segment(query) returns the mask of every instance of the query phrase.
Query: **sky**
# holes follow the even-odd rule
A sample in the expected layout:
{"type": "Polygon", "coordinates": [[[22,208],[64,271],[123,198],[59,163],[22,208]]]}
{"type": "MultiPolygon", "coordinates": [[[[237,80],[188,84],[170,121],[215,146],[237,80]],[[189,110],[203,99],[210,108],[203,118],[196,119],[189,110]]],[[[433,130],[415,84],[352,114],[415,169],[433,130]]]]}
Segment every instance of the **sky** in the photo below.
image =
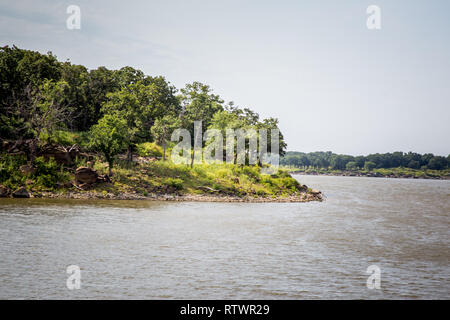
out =
{"type": "Polygon", "coordinates": [[[0,45],[12,45],[44,53],[51,51],[62,61],[68,60],[92,69],[102,66],[112,69],[131,66],[153,76],[162,75],[178,88],[196,80],[208,84],[226,101],[234,101],[236,105],[253,109],[263,117],[277,117],[290,151],[328,151],[354,155],[400,151],[449,155],[450,149],[450,1],[389,0],[327,0],[291,1],[215,0],[108,1],[0,0],[0,45]],[[68,30],[66,26],[68,5],[78,5],[81,11],[81,29],[68,30]],[[378,5],[381,13],[381,29],[369,30],[365,24],[369,16],[366,11],[368,5],[378,5]]]}

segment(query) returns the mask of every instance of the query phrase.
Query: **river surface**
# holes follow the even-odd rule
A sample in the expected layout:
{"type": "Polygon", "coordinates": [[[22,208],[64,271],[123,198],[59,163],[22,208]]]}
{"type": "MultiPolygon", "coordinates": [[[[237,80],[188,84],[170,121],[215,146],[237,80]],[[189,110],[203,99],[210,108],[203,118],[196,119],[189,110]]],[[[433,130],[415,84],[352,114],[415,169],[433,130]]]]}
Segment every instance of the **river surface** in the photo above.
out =
{"type": "Polygon", "coordinates": [[[16,199],[0,199],[0,299],[89,299],[93,298],[120,299],[383,299],[450,299],[450,181],[318,176],[294,176],[302,183],[324,192],[326,199],[323,203],[198,203],[176,202],[16,199]],[[66,269],[70,264],[81,268],[81,289],[68,290],[66,269]],[[366,269],[373,264],[380,269],[380,289],[368,289],[366,283],[369,276],[366,269]]]}

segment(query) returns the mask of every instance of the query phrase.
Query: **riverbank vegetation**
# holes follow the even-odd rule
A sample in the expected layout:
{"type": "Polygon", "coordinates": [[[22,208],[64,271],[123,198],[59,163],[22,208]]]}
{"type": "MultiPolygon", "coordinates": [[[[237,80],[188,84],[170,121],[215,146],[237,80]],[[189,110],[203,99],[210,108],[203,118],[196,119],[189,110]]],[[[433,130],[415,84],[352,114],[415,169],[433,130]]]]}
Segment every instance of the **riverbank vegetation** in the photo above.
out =
{"type": "MultiPolygon", "coordinates": [[[[205,164],[190,166],[159,160],[152,157],[144,157],[136,156],[132,163],[128,162],[125,156],[117,160],[117,164],[112,170],[112,179],[101,183],[89,183],[78,185],[73,181],[76,176],[76,168],[86,168],[89,164],[84,160],[77,160],[73,166],[69,167],[58,163],[52,158],[46,160],[42,157],[36,157],[34,167],[30,168],[26,156],[2,155],[0,162],[0,182],[6,197],[9,193],[5,190],[13,191],[23,187],[30,191],[30,196],[39,197],[47,195],[66,197],[124,198],[129,199],[171,195],[181,196],[185,195],[212,196],[226,200],[234,198],[244,198],[250,201],[254,199],[281,200],[289,198],[293,200],[304,201],[321,199],[320,193],[301,184],[284,170],[280,170],[275,174],[269,175],[261,173],[261,166],[242,166],[231,164],[205,164]]],[[[106,175],[109,171],[108,163],[97,158],[91,169],[100,176],[106,175]]]]}
{"type": "MultiPolygon", "coordinates": [[[[39,196],[46,192],[62,194],[87,192],[116,196],[120,194],[137,194],[145,197],[150,194],[210,194],[223,196],[264,198],[295,197],[299,199],[320,200],[320,194],[300,184],[285,171],[270,175],[261,173],[262,163],[250,166],[247,153],[245,164],[194,164],[194,150],[190,165],[178,165],[173,163],[167,158],[174,143],[170,141],[171,132],[178,127],[187,129],[194,145],[194,121],[202,121],[201,135],[208,129],[216,129],[224,133],[226,129],[278,129],[278,120],[274,118],[260,119],[259,115],[250,109],[238,107],[232,102],[227,103],[207,85],[199,82],[193,82],[178,90],[162,76],[148,76],[141,71],[128,66],[117,70],[110,70],[104,67],[90,70],[83,66],[59,61],[51,52],[47,54],[5,46],[0,49],[0,195],[8,196],[19,188],[18,196],[29,190],[31,195],[39,196]],[[316,199],[307,198],[314,194],[316,199]]],[[[281,155],[285,154],[286,144],[279,131],[279,150],[281,155]]],[[[270,134],[266,151],[271,152],[270,134]]],[[[202,141],[201,148],[205,148],[208,142],[202,141]]]]}
{"type": "Polygon", "coordinates": [[[287,152],[285,156],[280,160],[280,164],[287,170],[294,173],[315,174],[340,175],[361,176],[395,177],[414,178],[437,178],[450,179],[450,155],[446,157],[429,154],[421,154],[410,152],[407,153],[399,152],[380,154],[372,154],[365,156],[359,156],[341,155],[330,152],[314,152],[310,153],[294,152],[287,152]]]}

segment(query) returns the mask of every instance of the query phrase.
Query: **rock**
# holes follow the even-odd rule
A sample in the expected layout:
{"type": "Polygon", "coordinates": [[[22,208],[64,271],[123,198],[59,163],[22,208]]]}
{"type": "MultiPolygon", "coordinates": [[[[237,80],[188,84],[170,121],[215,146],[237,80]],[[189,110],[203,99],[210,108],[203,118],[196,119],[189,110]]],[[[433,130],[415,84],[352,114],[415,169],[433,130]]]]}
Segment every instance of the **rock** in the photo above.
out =
{"type": "Polygon", "coordinates": [[[321,191],[315,189],[311,189],[310,193],[314,195],[322,194],[321,193],[321,191]]]}
{"type": "Polygon", "coordinates": [[[69,181],[69,182],[64,183],[64,187],[67,188],[72,188],[73,187],[73,183],[69,181]]]}
{"type": "Polygon", "coordinates": [[[8,197],[10,193],[10,190],[6,187],[2,185],[0,185],[0,197],[8,197]]]}
{"type": "Polygon", "coordinates": [[[80,167],[76,169],[75,176],[75,180],[76,184],[92,184],[96,183],[99,176],[97,172],[94,169],[86,167],[80,167]]]}
{"type": "Polygon", "coordinates": [[[33,167],[29,165],[22,165],[21,167],[20,165],[19,171],[24,175],[31,175],[35,173],[36,169],[33,167]]]}
{"type": "Polygon", "coordinates": [[[71,148],[66,148],[60,145],[48,144],[41,149],[40,154],[47,160],[52,157],[54,158],[57,163],[62,164],[69,165],[73,163],[76,157],[80,157],[80,152],[78,146],[74,144],[71,148]]]}
{"type": "Polygon", "coordinates": [[[97,179],[97,182],[100,183],[111,183],[111,180],[107,174],[103,174],[105,175],[99,175],[97,179]]]}
{"type": "Polygon", "coordinates": [[[80,184],[78,187],[83,190],[89,190],[91,188],[92,184],[88,183],[82,183],[84,184],[80,184]]]}
{"type": "Polygon", "coordinates": [[[14,194],[12,194],[14,198],[30,198],[31,196],[29,192],[28,192],[26,188],[22,187],[17,190],[12,193],[14,194]]]}

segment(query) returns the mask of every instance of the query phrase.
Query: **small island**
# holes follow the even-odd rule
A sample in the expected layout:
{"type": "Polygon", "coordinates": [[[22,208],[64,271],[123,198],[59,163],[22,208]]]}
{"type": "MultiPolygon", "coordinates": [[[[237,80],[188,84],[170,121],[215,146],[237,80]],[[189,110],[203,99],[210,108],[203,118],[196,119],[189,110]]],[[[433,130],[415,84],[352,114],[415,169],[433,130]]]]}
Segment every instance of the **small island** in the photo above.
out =
{"type": "Polygon", "coordinates": [[[119,155],[110,177],[108,163],[94,153],[83,153],[76,144],[69,148],[54,144],[44,144],[32,167],[25,155],[31,140],[20,142],[16,141],[4,142],[3,146],[14,145],[13,153],[2,153],[0,172],[1,176],[0,197],[31,198],[29,197],[87,199],[190,201],[229,202],[295,202],[322,201],[322,193],[301,184],[285,170],[279,170],[275,175],[262,174],[259,166],[244,166],[229,164],[205,164],[188,166],[158,159],[161,147],[153,143],[146,143],[147,148],[142,157],[138,153],[129,163],[125,154],[119,155]]]}
{"type": "MultiPolygon", "coordinates": [[[[265,149],[282,156],[286,151],[286,146],[276,118],[261,119],[257,113],[248,108],[240,108],[232,102],[225,103],[209,86],[199,82],[193,82],[178,90],[162,76],[148,76],[141,71],[128,66],[115,71],[102,67],[90,71],[84,66],[58,61],[52,53],[42,54],[38,52],[6,46],[0,49],[0,72],[3,76],[0,91],[0,197],[28,198],[33,197],[54,198],[139,199],[183,201],[267,202],[302,202],[323,200],[321,192],[301,184],[285,170],[275,170],[271,175],[262,170],[270,166],[260,161],[252,162],[250,150],[240,158],[225,159],[225,155],[234,150],[239,143],[236,137],[231,138],[235,146],[222,145],[213,152],[223,154],[223,163],[197,163],[193,160],[209,146],[209,140],[200,138],[198,149],[189,150],[190,163],[175,163],[170,156],[176,145],[171,136],[176,128],[183,128],[193,145],[198,145],[198,135],[194,126],[201,121],[200,136],[211,130],[228,138],[228,130],[245,130],[249,132],[275,132],[277,141],[276,148],[270,142],[265,149]]],[[[244,147],[251,145],[251,140],[248,136],[241,141],[244,147]]],[[[254,140],[259,143],[255,153],[260,153],[261,140],[254,140]]]]}

